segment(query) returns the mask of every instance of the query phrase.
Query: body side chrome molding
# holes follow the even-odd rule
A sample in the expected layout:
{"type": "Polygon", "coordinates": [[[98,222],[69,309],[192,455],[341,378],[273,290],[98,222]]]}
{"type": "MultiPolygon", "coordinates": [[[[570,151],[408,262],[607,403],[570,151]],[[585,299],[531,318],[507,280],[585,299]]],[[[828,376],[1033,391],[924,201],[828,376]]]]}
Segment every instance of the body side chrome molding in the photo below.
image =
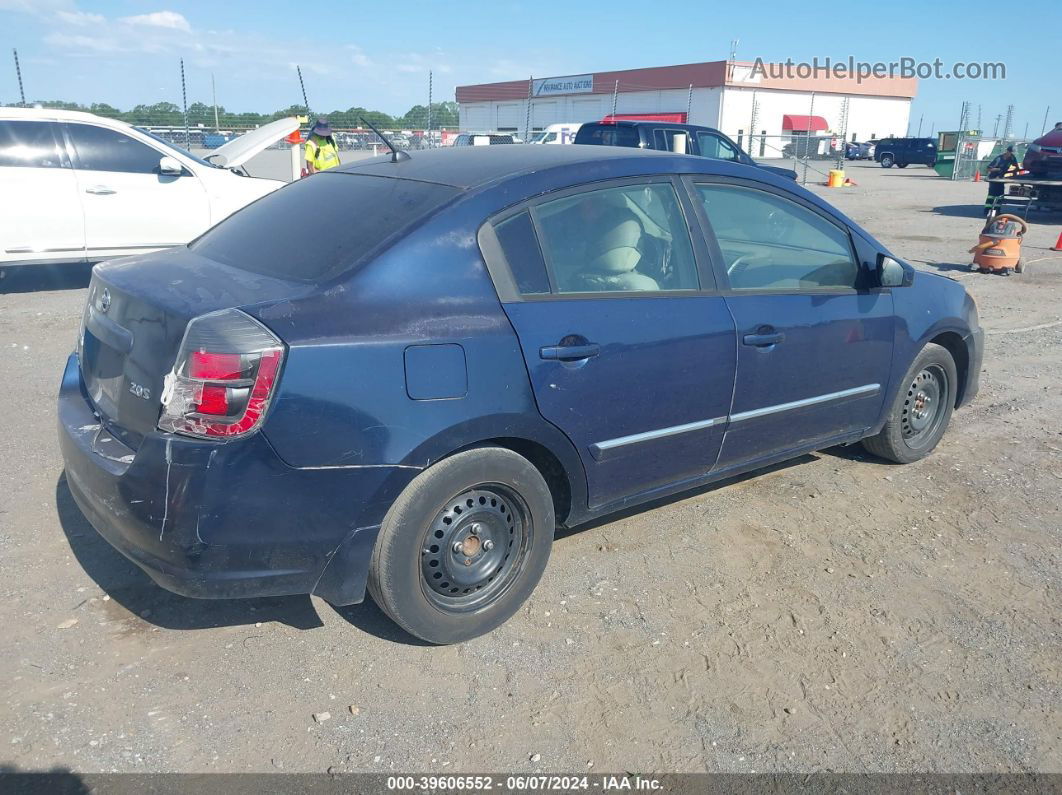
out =
{"type": "Polygon", "coordinates": [[[731,422],[739,422],[744,420],[751,419],[840,399],[858,396],[867,396],[875,394],[881,389],[880,384],[874,383],[804,399],[733,414],[729,418],[731,422]]]}
{"type": "Polygon", "coordinates": [[[881,388],[880,384],[875,383],[789,402],[738,413],[722,417],[688,423],[620,437],[592,444],[590,449],[595,458],[600,458],[602,454],[625,446],[704,429],[728,422],[738,422],[850,397],[869,396],[878,393],[881,388]]]}
{"type": "Polygon", "coordinates": [[[707,428],[725,422],[726,416],[706,420],[693,422],[615,438],[592,445],[592,449],[603,452],[624,446],[707,428]]]}

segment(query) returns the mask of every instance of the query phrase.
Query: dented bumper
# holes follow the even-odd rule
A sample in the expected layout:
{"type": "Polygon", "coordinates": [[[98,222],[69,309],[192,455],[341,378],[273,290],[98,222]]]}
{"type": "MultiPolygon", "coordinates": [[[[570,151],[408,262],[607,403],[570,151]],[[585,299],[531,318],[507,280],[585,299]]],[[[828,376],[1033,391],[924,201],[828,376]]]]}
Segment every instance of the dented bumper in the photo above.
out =
{"type": "Polygon", "coordinates": [[[159,432],[146,435],[136,450],[126,447],[100,422],[84,392],[76,355],[71,355],[65,370],[58,400],[59,438],[69,490],[85,517],[108,542],[170,591],[197,598],[232,598],[314,593],[335,604],[351,604],[363,600],[369,560],[380,523],[394,498],[416,473],[413,469],[385,466],[298,470],[283,463],[261,432],[233,441],[196,440],[159,432]]]}

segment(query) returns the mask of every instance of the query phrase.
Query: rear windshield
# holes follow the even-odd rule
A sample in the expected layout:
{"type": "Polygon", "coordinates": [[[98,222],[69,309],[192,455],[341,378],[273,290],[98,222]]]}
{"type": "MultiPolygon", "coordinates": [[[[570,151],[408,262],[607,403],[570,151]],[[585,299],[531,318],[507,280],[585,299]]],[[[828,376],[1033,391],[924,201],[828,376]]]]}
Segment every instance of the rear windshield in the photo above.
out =
{"type": "Polygon", "coordinates": [[[460,192],[451,186],[386,177],[340,173],[323,173],[288,185],[246,207],[211,229],[189,245],[193,251],[212,260],[258,274],[302,281],[312,281],[332,276],[358,263],[366,255],[405,228],[423,218],[460,192]]]}
{"type": "Polygon", "coordinates": [[[607,124],[584,124],[576,135],[575,144],[586,144],[631,147],[638,147],[640,142],[638,130],[630,126],[607,124]]]}

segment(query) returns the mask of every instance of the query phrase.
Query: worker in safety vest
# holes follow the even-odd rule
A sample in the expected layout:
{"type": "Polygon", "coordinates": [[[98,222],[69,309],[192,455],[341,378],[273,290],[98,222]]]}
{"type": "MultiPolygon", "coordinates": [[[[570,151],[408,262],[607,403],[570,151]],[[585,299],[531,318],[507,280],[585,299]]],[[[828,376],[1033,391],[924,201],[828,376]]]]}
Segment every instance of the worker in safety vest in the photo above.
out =
{"type": "Polygon", "coordinates": [[[307,176],[340,165],[338,150],[328,119],[323,117],[317,119],[305,144],[305,159],[307,176]]]}
{"type": "MultiPolygon", "coordinates": [[[[1008,146],[1005,151],[993,159],[989,164],[987,171],[988,179],[1002,178],[1011,175],[1011,172],[1017,172],[1019,168],[1013,146],[1008,146]]],[[[989,215],[994,209],[998,209],[997,205],[1004,193],[1004,184],[999,182],[988,182],[988,195],[985,202],[984,215],[989,215]]]]}

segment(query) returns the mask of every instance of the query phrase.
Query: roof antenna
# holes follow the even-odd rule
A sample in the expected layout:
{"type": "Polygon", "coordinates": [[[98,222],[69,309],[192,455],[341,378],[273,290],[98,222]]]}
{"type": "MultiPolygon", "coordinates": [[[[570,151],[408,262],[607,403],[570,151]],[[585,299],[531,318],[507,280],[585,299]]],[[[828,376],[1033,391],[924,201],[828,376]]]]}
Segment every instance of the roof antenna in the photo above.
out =
{"type": "Polygon", "coordinates": [[[390,149],[392,154],[391,161],[393,163],[411,159],[411,157],[407,152],[400,150],[374,125],[361,115],[360,120],[374,132],[379,137],[383,140],[386,146],[390,149]]]}

